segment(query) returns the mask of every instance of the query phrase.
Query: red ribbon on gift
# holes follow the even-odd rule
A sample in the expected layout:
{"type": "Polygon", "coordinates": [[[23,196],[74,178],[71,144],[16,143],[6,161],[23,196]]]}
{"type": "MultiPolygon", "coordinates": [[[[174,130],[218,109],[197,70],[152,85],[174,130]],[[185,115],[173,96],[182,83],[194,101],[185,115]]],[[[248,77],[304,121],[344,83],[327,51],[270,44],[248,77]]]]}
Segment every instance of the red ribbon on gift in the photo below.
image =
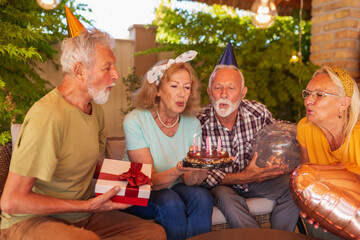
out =
{"type": "Polygon", "coordinates": [[[99,178],[102,179],[116,181],[127,181],[128,185],[126,186],[125,195],[125,196],[130,197],[137,197],[138,195],[139,190],[139,186],[146,184],[150,184],[151,180],[148,176],[141,172],[142,165],[141,163],[137,163],[131,162],[130,169],[126,172],[119,175],[117,175],[106,173],[101,172],[99,178]]]}
{"type": "Polygon", "coordinates": [[[148,176],[141,172],[142,164],[138,163],[131,162],[131,166],[129,170],[126,172],[118,176],[119,180],[122,181],[127,181],[129,185],[133,187],[138,186],[140,186],[146,184],[150,184],[150,179],[148,176]]]}

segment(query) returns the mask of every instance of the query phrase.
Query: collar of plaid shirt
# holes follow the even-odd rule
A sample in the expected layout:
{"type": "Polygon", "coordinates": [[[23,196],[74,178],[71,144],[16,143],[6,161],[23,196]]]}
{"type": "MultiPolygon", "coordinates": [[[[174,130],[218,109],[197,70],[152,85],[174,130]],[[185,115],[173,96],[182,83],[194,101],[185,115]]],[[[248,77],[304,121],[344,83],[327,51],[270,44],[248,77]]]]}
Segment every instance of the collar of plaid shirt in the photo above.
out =
{"type": "MultiPolygon", "coordinates": [[[[274,120],[271,113],[266,108],[263,104],[255,102],[256,101],[243,100],[239,107],[236,123],[231,131],[221,125],[219,119],[215,116],[215,111],[211,104],[205,107],[202,112],[198,117],[202,126],[202,131],[203,146],[204,146],[206,137],[209,136],[214,147],[217,146],[217,141],[218,137],[221,137],[222,149],[226,151],[235,158],[234,164],[221,170],[212,170],[205,181],[204,185],[211,188],[219,184],[223,179],[227,173],[234,173],[241,172],[247,166],[251,159],[252,155],[252,149],[253,141],[257,132],[265,126],[272,123],[274,120]]],[[[248,190],[246,184],[242,185],[237,184],[232,187],[243,189],[244,192],[248,190]]]]}

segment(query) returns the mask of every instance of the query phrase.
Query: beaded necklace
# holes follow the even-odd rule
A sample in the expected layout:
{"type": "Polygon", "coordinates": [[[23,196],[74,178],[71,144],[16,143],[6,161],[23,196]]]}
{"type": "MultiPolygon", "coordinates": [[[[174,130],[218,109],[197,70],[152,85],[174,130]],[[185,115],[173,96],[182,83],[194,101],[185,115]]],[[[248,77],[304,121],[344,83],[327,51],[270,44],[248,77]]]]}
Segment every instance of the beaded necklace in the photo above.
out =
{"type": "Polygon", "coordinates": [[[157,111],[157,116],[160,122],[164,127],[170,129],[168,128],[172,128],[178,123],[179,119],[179,114],[177,117],[176,121],[171,125],[166,125],[162,120],[160,117],[158,110],[157,108],[156,113],[157,111]]]}

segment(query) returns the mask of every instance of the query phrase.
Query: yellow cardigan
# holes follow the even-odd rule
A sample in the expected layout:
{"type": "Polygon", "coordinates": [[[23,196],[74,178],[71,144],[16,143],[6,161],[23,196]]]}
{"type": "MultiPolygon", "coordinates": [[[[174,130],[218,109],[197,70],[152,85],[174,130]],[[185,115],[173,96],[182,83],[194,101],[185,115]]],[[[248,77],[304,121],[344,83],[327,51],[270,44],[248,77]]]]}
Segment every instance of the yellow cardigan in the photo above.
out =
{"type": "Polygon", "coordinates": [[[345,165],[348,170],[355,173],[360,175],[360,121],[357,122],[350,136],[349,143],[345,142],[340,148],[334,151],[331,151],[329,144],[324,134],[321,129],[312,123],[308,121],[306,117],[298,122],[297,131],[297,139],[300,145],[307,149],[308,156],[311,163],[325,165],[330,165],[342,161],[345,165]]]}

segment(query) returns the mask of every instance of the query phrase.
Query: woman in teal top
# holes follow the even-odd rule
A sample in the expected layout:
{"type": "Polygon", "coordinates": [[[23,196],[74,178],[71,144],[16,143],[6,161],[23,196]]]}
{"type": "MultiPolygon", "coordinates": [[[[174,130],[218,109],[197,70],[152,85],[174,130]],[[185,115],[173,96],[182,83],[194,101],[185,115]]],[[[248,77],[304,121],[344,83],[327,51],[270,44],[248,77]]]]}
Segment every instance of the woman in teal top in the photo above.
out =
{"type": "Polygon", "coordinates": [[[192,68],[187,62],[193,59],[198,54],[194,51],[189,51],[174,59],[159,63],[146,74],[142,86],[135,94],[133,99],[136,109],[126,116],[123,124],[125,135],[127,152],[125,157],[131,161],[152,164],[152,181],[153,187],[147,207],[136,206],[130,207],[127,211],[143,218],[153,219],[165,228],[168,239],[185,239],[192,236],[210,231],[213,204],[213,200],[209,192],[205,189],[196,185],[200,184],[197,179],[203,179],[202,175],[207,174],[207,170],[197,170],[182,167],[181,161],[186,155],[193,142],[194,134],[201,137],[201,125],[195,116],[199,108],[200,96],[198,92],[198,81],[192,68]],[[185,185],[182,181],[185,177],[187,183],[192,182],[193,186],[185,185]]]}

